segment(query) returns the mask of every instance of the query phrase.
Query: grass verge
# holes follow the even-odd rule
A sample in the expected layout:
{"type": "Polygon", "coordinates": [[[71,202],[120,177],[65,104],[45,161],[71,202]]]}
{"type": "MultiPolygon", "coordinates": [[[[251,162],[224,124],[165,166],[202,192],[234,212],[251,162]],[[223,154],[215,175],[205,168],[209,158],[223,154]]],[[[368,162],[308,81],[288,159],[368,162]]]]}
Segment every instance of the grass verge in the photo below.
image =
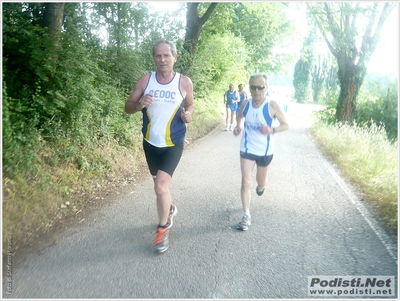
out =
{"type": "Polygon", "coordinates": [[[329,125],[317,122],[313,125],[312,130],[314,136],[326,154],[332,158],[342,171],[345,176],[359,189],[368,203],[377,209],[379,216],[390,229],[397,233],[398,211],[398,145],[389,142],[383,129],[373,126],[370,128],[364,128],[343,124],[329,125]]]}
{"type": "Polygon", "coordinates": [[[316,116],[316,112],[324,108],[322,105],[312,104],[291,104],[290,109],[291,116],[306,123],[319,146],[326,156],[330,157],[340,169],[345,176],[357,189],[363,196],[364,200],[376,210],[379,219],[391,230],[397,235],[398,225],[398,143],[389,141],[383,128],[373,126],[369,128],[364,128],[353,125],[343,124],[330,125],[319,121],[316,116]]]}

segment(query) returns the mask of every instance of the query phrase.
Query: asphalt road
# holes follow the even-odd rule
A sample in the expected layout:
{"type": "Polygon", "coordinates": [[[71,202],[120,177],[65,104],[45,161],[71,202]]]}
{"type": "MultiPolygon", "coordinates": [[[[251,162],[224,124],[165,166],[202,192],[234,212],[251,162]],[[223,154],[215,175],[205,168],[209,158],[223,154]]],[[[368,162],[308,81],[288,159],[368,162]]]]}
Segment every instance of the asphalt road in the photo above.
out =
{"type": "Polygon", "coordinates": [[[179,209],[170,232],[170,248],[163,254],[154,254],[151,244],[154,236],[157,219],[152,180],[148,174],[90,217],[60,234],[55,244],[46,248],[40,253],[12,266],[10,279],[3,278],[3,298],[101,298],[126,299],[181,298],[234,299],[308,298],[307,277],[317,275],[340,276],[392,275],[397,277],[397,251],[393,241],[373,218],[349,184],[344,181],[334,166],[321,153],[313,142],[305,126],[289,118],[291,129],[276,136],[276,153],[272,162],[266,193],[261,198],[256,195],[254,181],[251,204],[252,224],[247,232],[236,231],[236,224],[240,221],[242,213],[240,198],[239,138],[219,127],[205,137],[185,148],[183,157],[174,176],[171,189],[174,203],[179,209]]]}

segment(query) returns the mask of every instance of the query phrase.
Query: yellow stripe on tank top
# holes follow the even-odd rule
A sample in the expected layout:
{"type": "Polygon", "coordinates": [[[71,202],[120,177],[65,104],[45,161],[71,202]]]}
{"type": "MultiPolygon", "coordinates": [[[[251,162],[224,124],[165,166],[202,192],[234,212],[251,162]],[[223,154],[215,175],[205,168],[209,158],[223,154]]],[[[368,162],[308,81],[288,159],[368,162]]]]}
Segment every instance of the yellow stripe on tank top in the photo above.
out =
{"type": "Polygon", "coordinates": [[[146,139],[146,141],[150,141],[150,137],[151,123],[151,118],[148,112],[149,111],[146,111],[147,117],[148,115],[149,122],[147,126],[146,133],[145,141],[146,139]]]}
{"type": "Polygon", "coordinates": [[[182,103],[182,100],[175,110],[170,119],[168,122],[166,130],[166,136],[165,138],[167,147],[168,146],[174,146],[174,144],[172,142],[170,128],[171,130],[171,125],[172,121],[176,114],[182,103]]]}

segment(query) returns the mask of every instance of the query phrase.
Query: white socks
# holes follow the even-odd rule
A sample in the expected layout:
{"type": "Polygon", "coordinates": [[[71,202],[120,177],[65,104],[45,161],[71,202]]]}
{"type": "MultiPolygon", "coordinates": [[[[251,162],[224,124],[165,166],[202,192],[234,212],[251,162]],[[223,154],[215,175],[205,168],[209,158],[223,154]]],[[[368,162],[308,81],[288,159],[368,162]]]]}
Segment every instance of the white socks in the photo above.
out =
{"type": "Polygon", "coordinates": [[[229,124],[231,125],[226,125],[226,131],[233,131],[234,126],[232,125],[234,124],[229,124]]]}

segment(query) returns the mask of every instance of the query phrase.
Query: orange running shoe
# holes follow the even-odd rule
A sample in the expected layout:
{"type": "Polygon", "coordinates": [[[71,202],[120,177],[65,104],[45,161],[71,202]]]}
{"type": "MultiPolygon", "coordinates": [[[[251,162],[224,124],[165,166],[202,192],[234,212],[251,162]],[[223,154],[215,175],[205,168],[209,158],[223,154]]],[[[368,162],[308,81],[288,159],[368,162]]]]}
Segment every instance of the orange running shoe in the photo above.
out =
{"type": "Polygon", "coordinates": [[[153,244],[155,251],[159,252],[160,253],[164,252],[168,249],[169,245],[168,235],[169,230],[167,228],[159,227],[157,229],[156,235],[154,239],[153,244]]]}

